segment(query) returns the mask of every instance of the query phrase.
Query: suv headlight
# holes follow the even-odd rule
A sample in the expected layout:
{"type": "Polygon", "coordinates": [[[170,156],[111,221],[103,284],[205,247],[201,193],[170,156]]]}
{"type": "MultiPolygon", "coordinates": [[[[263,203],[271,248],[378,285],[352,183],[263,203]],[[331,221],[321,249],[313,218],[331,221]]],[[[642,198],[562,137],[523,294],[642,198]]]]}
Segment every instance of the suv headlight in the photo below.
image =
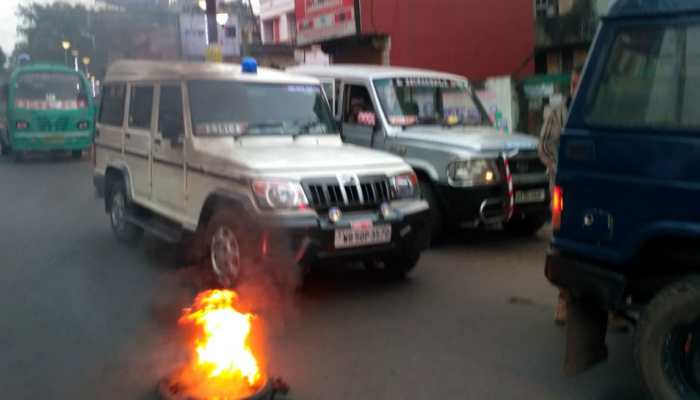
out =
{"type": "Polygon", "coordinates": [[[298,182],[282,180],[255,180],[252,184],[253,191],[260,207],[267,209],[304,209],[308,207],[308,201],[302,187],[298,182]]]}
{"type": "Polygon", "coordinates": [[[501,180],[493,161],[481,159],[457,161],[448,165],[448,173],[449,183],[454,186],[479,186],[495,184],[501,180]]]}
{"type": "Polygon", "coordinates": [[[418,182],[416,174],[412,172],[394,176],[390,178],[390,182],[394,198],[399,199],[411,198],[416,197],[417,193],[417,188],[418,182]]]}

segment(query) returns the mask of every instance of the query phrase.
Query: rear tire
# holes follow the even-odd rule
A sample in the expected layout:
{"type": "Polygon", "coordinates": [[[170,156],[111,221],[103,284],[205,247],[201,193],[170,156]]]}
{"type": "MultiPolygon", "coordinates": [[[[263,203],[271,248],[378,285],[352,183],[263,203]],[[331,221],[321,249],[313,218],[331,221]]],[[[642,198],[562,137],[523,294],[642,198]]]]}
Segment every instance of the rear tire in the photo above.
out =
{"type": "Polygon", "coordinates": [[[84,153],[80,150],[73,150],[71,153],[72,158],[76,160],[78,160],[82,158],[83,154],[84,153]]]}
{"type": "Polygon", "coordinates": [[[423,177],[420,181],[420,186],[423,197],[428,203],[430,208],[429,213],[428,220],[431,242],[434,243],[440,239],[443,233],[444,225],[444,221],[441,207],[431,182],[423,177]]]}
{"type": "Polygon", "coordinates": [[[16,163],[20,163],[24,161],[25,159],[25,155],[23,151],[16,151],[12,154],[14,154],[14,162],[16,163]]]}
{"type": "Polygon", "coordinates": [[[110,224],[113,232],[119,241],[132,245],[138,242],[143,237],[143,229],[127,221],[125,217],[130,214],[133,215],[135,207],[129,202],[127,197],[124,183],[120,180],[115,180],[111,185],[109,192],[110,198],[110,205],[109,210],[110,224]]]}
{"type": "Polygon", "coordinates": [[[675,400],[700,398],[700,372],[695,367],[700,359],[700,276],[691,276],[668,286],[660,291],[646,307],[638,325],[635,340],[635,356],[643,383],[654,399],[675,400]]]}
{"type": "Polygon", "coordinates": [[[514,216],[514,218],[504,223],[504,229],[509,232],[517,236],[530,236],[534,235],[546,224],[547,220],[546,215],[534,215],[519,216],[514,216]]]}

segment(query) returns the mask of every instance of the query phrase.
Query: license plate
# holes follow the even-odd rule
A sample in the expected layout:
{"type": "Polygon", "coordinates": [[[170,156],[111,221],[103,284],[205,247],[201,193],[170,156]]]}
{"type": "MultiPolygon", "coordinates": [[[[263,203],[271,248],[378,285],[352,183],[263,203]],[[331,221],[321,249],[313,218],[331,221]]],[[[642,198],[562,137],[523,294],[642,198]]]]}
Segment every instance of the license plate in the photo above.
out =
{"type": "Polygon", "coordinates": [[[388,243],[391,241],[391,225],[379,225],[377,226],[361,229],[343,229],[335,231],[335,248],[339,249],[365,246],[377,244],[388,243]]]}
{"type": "Polygon", "coordinates": [[[545,201],[546,195],[545,189],[536,189],[534,190],[516,191],[514,200],[515,204],[537,203],[545,201]]]}
{"type": "Polygon", "coordinates": [[[62,136],[48,136],[44,138],[44,143],[51,144],[60,144],[64,143],[64,137],[62,136]]]}

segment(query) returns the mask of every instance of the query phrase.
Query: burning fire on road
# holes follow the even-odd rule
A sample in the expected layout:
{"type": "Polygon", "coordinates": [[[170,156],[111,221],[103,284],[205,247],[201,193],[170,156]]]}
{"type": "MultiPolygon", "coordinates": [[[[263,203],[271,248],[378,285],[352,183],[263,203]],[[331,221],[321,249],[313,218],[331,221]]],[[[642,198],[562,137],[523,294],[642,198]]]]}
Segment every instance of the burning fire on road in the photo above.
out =
{"type": "Polygon", "coordinates": [[[190,344],[188,362],[172,375],[161,382],[159,392],[165,400],[238,400],[266,399],[274,397],[274,390],[255,351],[255,340],[262,336],[260,320],[255,314],[238,311],[238,294],[231,290],[208,290],[198,294],[191,307],[185,309],[178,323],[190,333],[190,344]]]}

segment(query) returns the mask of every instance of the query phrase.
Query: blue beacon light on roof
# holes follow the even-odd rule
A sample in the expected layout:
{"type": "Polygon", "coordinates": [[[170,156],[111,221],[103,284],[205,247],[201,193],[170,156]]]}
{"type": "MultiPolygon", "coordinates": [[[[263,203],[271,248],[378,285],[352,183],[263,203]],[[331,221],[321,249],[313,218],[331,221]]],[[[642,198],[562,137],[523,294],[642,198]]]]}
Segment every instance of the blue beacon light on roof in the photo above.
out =
{"type": "Polygon", "coordinates": [[[255,59],[250,57],[247,57],[242,60],[241,67],[243,73],[248,73],[253,74],[257,73],[257,63],[255,59]]]}

